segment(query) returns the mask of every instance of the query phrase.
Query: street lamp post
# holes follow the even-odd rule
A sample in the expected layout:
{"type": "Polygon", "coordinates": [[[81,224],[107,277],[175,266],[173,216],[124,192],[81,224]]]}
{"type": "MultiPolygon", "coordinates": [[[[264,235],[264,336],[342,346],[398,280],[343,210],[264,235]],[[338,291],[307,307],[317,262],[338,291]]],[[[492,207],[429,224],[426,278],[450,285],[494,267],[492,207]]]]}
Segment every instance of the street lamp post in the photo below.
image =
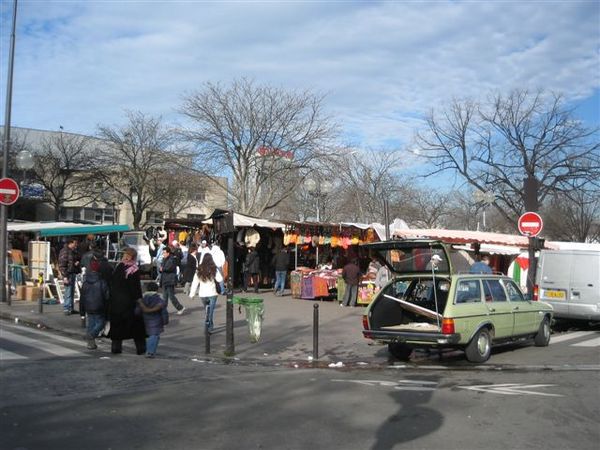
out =
{"type": "MultiPolygon", "coordinates": [[[[477,190],[473,195],[474,199],[478,202],[483,203],[483,210],[482,214],[483,228],[484,232],[486,229],[486,207],[494,203],[495,199],[494,193],[490,191],[481,191],[477,190]]],[[[479,221],[478,223],[477,231],[479,231],[479,221]]]]}
{"type": "MultiPolygon", "coordinates": [[[[316,199],[316,221],[320,223],[321,217],[321,200],[325,198],[332,191],[333,187],[332,183],[326,180],[316,180],[312,178],[307,178],[304,183],[307,190],[308,194],[316,199]]],[[[317,243],[316,250],[316,259],[315,264],[318,269],[319,257],[319,248],[317,243]]]]}

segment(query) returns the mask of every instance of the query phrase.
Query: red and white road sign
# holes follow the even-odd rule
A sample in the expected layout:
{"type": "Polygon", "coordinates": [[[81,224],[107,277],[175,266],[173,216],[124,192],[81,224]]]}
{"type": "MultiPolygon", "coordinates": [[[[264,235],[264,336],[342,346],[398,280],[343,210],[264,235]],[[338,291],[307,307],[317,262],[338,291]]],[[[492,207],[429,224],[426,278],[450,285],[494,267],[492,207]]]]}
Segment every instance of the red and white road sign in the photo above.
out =
{"type": "Polygon", "coordinates": [[[534,212],[527,212],[520,216],[518,223],[518,228],[520,233],[525,236],[530,237],[534,237],[539,235],[543,228],[543,221],[540,215],[534,212]]]}
{"type": "Polygon", "coordinates": [[[0,204],[5,205],[12,205],[18,200],[20,193],[19,187],[16,181],[10,178],[2,178],[0,181],[0,204]]]}

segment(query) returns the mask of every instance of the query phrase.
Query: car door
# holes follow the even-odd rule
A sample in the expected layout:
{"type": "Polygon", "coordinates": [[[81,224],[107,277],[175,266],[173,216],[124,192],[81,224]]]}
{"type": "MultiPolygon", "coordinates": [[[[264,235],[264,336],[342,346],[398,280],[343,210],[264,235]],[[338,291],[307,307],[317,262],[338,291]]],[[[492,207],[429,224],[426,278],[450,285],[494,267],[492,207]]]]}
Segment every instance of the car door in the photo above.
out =
{"type": "Polygon", "coordinates": [[[513,335],[522,335],[534,333],[538,328],[541,317],[538,312],[539,308],[536,302],[527,301],[517,285],[511,280],[506,279],[501,281],[506,290],[507,296],[512,308],[514,324],[513,327],[513,335]]]}
{"type": "Polygon", "coordinates": [[[494,326],[496,339],[502,339],[512,336],[514,324],[514,315],[511,304],[507,299],[506,293],[499,279],[488,279],[484,278],[482,281],[485,303],[491,320],[494,326]]]}

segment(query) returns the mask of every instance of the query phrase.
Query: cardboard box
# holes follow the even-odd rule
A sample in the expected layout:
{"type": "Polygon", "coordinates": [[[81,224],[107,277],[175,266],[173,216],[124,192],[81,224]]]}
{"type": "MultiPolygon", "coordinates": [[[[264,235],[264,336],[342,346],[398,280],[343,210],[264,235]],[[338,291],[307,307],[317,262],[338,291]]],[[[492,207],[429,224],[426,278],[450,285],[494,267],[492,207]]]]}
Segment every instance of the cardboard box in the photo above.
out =
{"type": "Polygon", "coordinates": [[[37,286],[25,286],[26,291],[25,292],[25,300],[31,301],[35,301],[37,302],[41,296],[41,288],[37,286]]]}
{"type": "Polygon", "coordinates": [[[17,285],[16,288],[15,299],[21,300],[25,300],[26,294],[26,286],[24,285],[17,285]]]}

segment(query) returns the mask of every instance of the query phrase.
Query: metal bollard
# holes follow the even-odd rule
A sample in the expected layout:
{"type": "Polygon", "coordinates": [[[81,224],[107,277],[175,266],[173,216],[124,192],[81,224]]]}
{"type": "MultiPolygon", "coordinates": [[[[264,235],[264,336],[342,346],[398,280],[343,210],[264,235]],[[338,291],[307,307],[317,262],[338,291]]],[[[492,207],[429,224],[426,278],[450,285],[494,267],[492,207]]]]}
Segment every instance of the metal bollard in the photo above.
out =
{"type": "Polygon", "coordinates": [[[209,354],[211,353],[211,349],[210,338],[211,334],[209,331],[208,324],[205,324],[205,354],[209,354]]]}
{"type": "Polygon", "coordinates": [[[319,317],[319,304],[314,304],[313,315],[313,360],[318,360],[319,356],[318,355],[318,339],[319,317]]]}
{"type": "Polygon", "coordinates": [[[41,293],[38,299],[38,313],[41,314],[43,313],[43,309],[44,293],[45,295],[44,289],[44,285],[42,285],[42,288],[41,293]]]}

